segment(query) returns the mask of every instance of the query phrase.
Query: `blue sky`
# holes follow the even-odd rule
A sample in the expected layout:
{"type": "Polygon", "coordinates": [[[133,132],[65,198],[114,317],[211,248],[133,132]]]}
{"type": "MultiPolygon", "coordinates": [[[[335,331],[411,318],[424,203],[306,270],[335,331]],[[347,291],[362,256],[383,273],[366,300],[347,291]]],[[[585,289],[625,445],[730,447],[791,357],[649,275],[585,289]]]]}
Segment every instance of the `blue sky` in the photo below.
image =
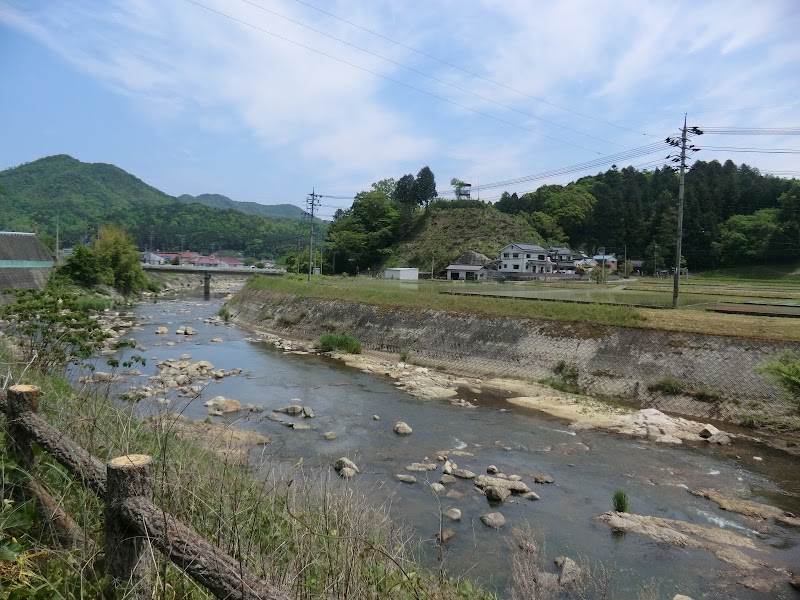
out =
{"type": "MultiPolygon", "coordinates": [[[[312,187],[327,195],[351,197],[374,181],[432,167],[440,192],[448,190],[451,176],[486,185],[602,158],[608,164],[587,171],[485,190],[481,197],[494,199],[504,190],[522,192],[604,170],[613,162],[651,167],[667,155],[663,149],[626,161],[603,157],[658,142],[678,130],[687,111],[690,126],[787,127],[800,125],[800,4],[795,0],[704,1],[364,0],[61,0],[57,3],[20,0],[0,0],[0,111],[4,114],[0,169],[63,152],[84,161],[113,163],[169,194],[221,193],[238,200],[302,205],[312,187]]],[[[697,158],[742,161],[764,170],[799,175],[798,155],[737,153],[703,150],[697,158]]],[[[799,148],[798,137],[701,137],[698,146],[799,148]]],[[[328,216],[350,201],[325,199],[321,215],[328,216]]]]}

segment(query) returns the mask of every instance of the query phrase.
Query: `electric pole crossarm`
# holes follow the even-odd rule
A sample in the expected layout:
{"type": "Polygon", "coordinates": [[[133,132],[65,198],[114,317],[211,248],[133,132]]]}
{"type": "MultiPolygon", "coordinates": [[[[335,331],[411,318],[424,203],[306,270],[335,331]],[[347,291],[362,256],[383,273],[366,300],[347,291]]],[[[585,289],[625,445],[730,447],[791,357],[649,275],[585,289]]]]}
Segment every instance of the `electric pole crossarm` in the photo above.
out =
{"type": "MultiPolygon", "coordinates": [[[[307,202],[307,206],[309,207],[310,217],[310,230],[309,253],[309,261],[308,282],[310,282],[314,264],[313,255],[314,221],[314,215],[316,207],[319,206],[319,199],[322,196],[315,193],[315,188],[312,188],[312,193],[308,195],[307,202]]],[[[299,263],[299,253],[298,255],[298,265],[299,263]]]]}
{"type": "Polygon", "coordinates": [[[672,308],[677,308],[679,303],[680,270],[681,266],[682,250],[682,237],[684,202],[685,177],[686,159],[687,135],[686,116],[685,114],[684,126],[681,131],[680,177],[679,182],[678,207],[678,218],[676,242],[676,248],[672,308]]]}

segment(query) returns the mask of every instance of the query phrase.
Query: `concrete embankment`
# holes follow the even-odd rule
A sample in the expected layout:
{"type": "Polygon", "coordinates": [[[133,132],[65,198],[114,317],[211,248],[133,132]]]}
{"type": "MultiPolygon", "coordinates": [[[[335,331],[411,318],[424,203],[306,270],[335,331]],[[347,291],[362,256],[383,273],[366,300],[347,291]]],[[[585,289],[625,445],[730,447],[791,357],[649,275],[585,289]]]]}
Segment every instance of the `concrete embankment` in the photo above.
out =
{"type": "Polygon", "coordinates": [[[575,386],[588,394],[625,399],[639,406],[653,407],[695,417],[740,422],[751,414],[785,420],[796,420],[796,410],[786,401],[781,391],[755,369],[773,360],[783,349],[800,349],[797,343],[776,342],[532,319],[492,317],[428,310],[389,308],[351,302],[308,298],[285,294],[244,289],[229,304],[235,318],[240,324],[289,337],[311,340],[326,332],[344,332],[358,339],[366,349],[400,357],[401,352],[413,362],[463,376],[488,378],[498,377],[531,381],[550,379],[557,384],[575,386]]]}
{"type": "Polygon", "coordinates": [[[0,302],[2,302],[2,291],[10,289],[34,289],[39,290],[43,289],[46,284],[52,270],[51,268],[40,268],[0,268],[0,302]]]}

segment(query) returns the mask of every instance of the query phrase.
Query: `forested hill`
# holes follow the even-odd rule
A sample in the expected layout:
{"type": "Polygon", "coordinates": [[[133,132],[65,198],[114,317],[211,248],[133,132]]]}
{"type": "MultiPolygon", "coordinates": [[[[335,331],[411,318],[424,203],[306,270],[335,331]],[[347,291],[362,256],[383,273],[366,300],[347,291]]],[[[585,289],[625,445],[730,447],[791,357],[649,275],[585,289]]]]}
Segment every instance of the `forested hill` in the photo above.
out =
{"type": "Polygon", "coordinates": [[[55,235],[58,214],[62,244],[68,246],[79,241],[105,223],[114,223],[132,233],[140,247],[147,247],[152,233],[154,249],[184,248],[205,252],[222,249],[241,251],[257,257],[279,256],[297,247],[299,237],[306,234],[307,226],[297,219],[271,219],[232,209],[221,210],[194,203],[188,204],[149,185],[114,165],[98,163],[84,163],[66,155],[55,155],[0,172],[0,230],[36,231],[41,234],[55,235]]]}
{"type": "MultiPolygon", "coordinates": [[[[568,242],[572,247],[595,251],[602,247],[608,252],[627,253],[628,257],[656,260],[660,268],[673,266],[677,217],[678,176],[669,169],[641,171],[629,166],[620,170],[613,168],[604,173],[582,178],[566,186],[550,185],[519,197],[505,192],[495,206],[500,211],[525,217],[539,224],[539,232],[548,240],[568,242]]],[[[772,263],[795,259],[800,251],[800,181],[759,174],[758,170],[743,164],[697,161],[686,175],[683,250],[682,254],[690,268],[698,269],[732,265],[772,263]]]]}
{"type": "Polygon", "coordinates": [[[291,204],[265,205],[254,202],[235,201],[223,195],[215,194],[203,194],[196,196],[185,194],[178,197],[179,201],[189,204],[201,204],[210,208],[235,210],[247,214],[276,219],[295,219],[300,220],[304,218],[305,212],[300,208],[291,204]]]}

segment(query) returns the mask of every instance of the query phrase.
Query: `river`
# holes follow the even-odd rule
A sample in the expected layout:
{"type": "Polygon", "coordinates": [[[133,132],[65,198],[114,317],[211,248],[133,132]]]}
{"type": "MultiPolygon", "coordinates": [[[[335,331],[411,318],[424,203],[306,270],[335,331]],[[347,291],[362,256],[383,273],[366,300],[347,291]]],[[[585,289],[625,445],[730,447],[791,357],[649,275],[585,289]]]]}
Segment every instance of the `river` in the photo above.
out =
{"type": "MultiPolygon", "coordinates": [[[[657,580],[661,599],[680,593],[696,598],[790,598],[795,593],[786,583],[771,593],[756,592],[735,584],[730,566],[702,550],[670,547],[634,534],[618,535],[593,518],[612,508],[611,497],[616,488],[628,492],[632,512],[727,528],[757,541],[763,551],[751,553],[773,566],[790,570],[800,567],[800,531],[774,526],[769,533],[757,533],[749,519],[718,509],[716,504],[688,493],[687,488],[707,487],[800,513],[800,468],[791,458],[766,448],[739,444],[726,448],[703,444],[668,447],[600,432],[571,432],[566,423],[506,403],[502,398],[478,396],[476,408],[455,407],[447,400],[421,400],[397,389],[390,378],[351,369],[325,356],[289,354],[235,327],[203,323],[203,319],[216,314],[222,301],[193,298],[139,305],[133,313],[143,328],[131,335],[147,349],[144,375],[154,374],[157,360],[190,354],[193,361],[208,360],[221,369],[241,368],[244,373],[211,383],[199,400],[175,400],[168,408],[200,420],[208,413],[202,401],[221,395],[265,407],[265,412],[214,418],[265,434],[272,441],[262,450],[272,462],[293,464],[303,457],[305,467],[328,467],[342,455],[356,461],[362,472],[351,483],[370,492],[376,503],[390,502],[394,517],[412,525],[428,549],[429,566],[437,566],[433,539],[439,528],[439,512],[453,505],[462,511],[461,521],[445,523],[457,534],[446,546],[443,566],[454,576],[465,574],[502,593],[507,583],[509,542],[512,528],[528,522],[544,546],[548,563],[561,554],[613,569],[617,598],[633,598],[647,581],[657,580]],[[473,454],[454,457],[459,466],[480,474],[493,464],[503,473],[521,475],[541,498],[535,502],[510,497],[500,508],[491,508],[470,481],[460,480],[448,487],[462,497],[437,499],[419,472],[417,484],[407,485],[393,479],[408,465],[453,448],[473,454]],[[265,418],[272,409],[292,404],[295,397],[314,409],[316,418],[304,420],[315,428],[299,432],[265,418]],[[480,523],[480,515],[497,509],[507,518],[506,526],[495,532],[480,523]],[[411,436],[396,436],[391,427],[400,419],[414,428],[411,436]],[[554,479],[553,484],[533,484],[530,473],[546,473],[554,479]],[[175,336],[175,328],[186,324],[198,330],[197,336],[175,336]],[[157,326],[169,327],[169,335],[155,335],[157,326]],[[338,434],[332,442],[322,438],[327,430],[338,434]],[[752,460],[757,453],[764,461],[752,460]]],[[[139,405],[145,410],[165,410],[146,400],[139,405]]],[[[429,481],[438,481],[440,470],[428,474],[429,481]]]]}

